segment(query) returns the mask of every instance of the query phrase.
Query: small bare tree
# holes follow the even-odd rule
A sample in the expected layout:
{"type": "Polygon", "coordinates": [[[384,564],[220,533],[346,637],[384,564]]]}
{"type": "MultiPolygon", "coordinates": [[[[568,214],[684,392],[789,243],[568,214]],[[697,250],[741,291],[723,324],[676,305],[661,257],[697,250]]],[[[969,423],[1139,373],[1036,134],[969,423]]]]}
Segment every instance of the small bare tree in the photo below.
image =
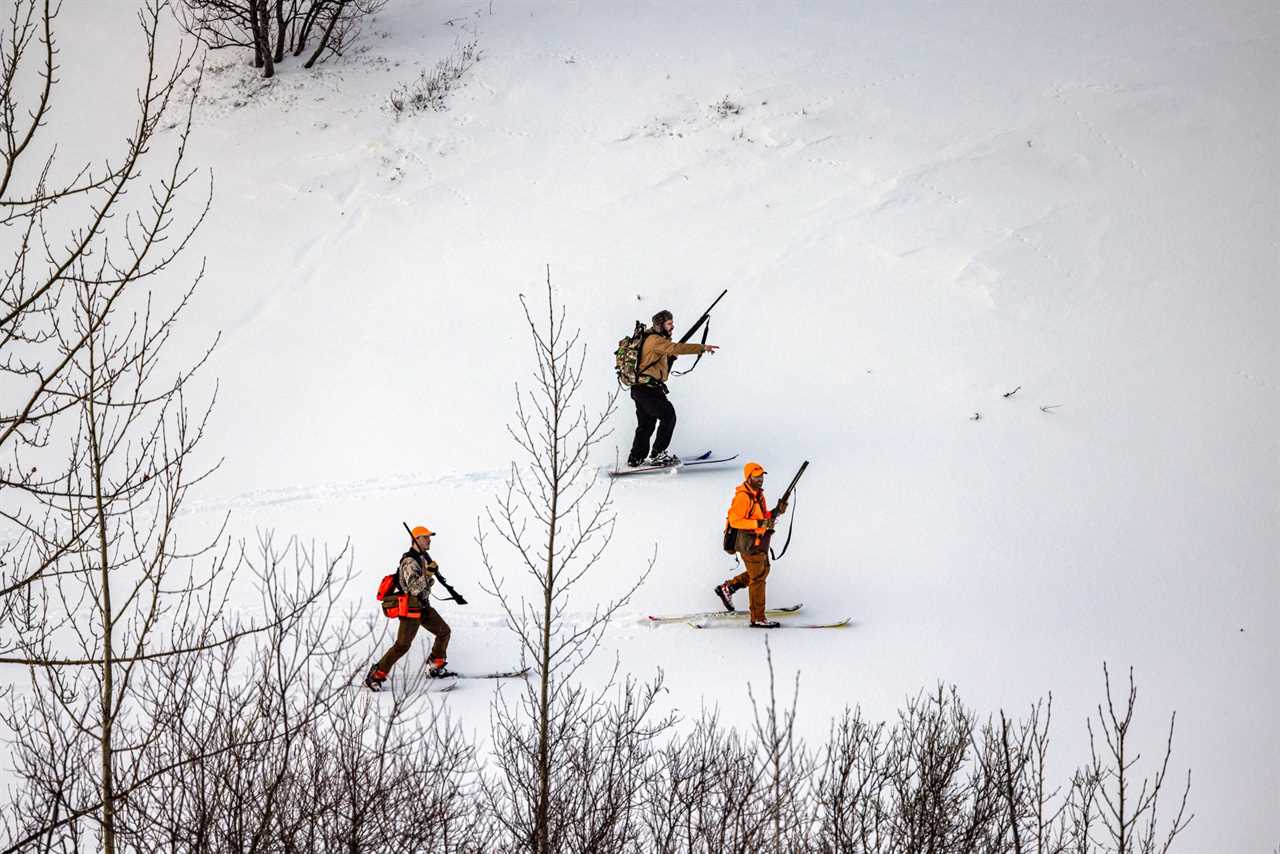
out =
{"type": "Polygon", "coordinates": [[[788,707],[779,708],[771,648],[766,638],[766,657],[769,681],[767,702],[759,703],[749,686],[748,691],[754,712],[754,728],[757,746],[757,775],[765,784],[768,826],[768,845],[763,849],[781,853],[807,847],[811,809],[808,797],[813,766],[810,756],[795,732],[795,717],[799,693],[799,672],[794,677],[792,700],[788,707]]]}
{"type": "Polygon", "coordinates": [[[252,49],[254,66],[263,69],[263,78],[273,78],[276,65],[284,61],[286,54],[295,57],[310,54],[303,67],[309,69],[328,56],[339,55],[358,35],[361,21],[377,13],[385,6],[386,0],[182,0],[177,10],[178,19],[185,30],[210,49],[243,48],[252,49]]]}
{"type": "Polygon", "coordinates": [[[1109,843],[1097,849],[1118,854],[1167,854],[1175,838],[1195,816],[1186,814],[1191,780],[1190,769],[1175,810],[1168,823],[1161,825],[1160,798],[1164,791],[1169,767],[1176,713],[1171,715],[1164,753],[1158,767],[1148,777],[1136,777],[1135,770],[1142,756],[1133,750],[1131,732],[1134,719],[1137,691],[1131,667],[1128,675],[1129,687],[1124,705],[1118,708],[1113,695],[1108,667],[1103,663],[1106,691],[1105,707],[1101,704],[1097,707],[1098,730],[1105,745],[1105,754],[1097,747],[1093,722],[1089,722],[1092,761],[1083,778],[1097,788],[1087,798],[1095,807],[1109,843]]]}
{"type": "Polygon", "coordinates": [[[487,513],[488,527],[510,547],[534,592],[531,599],[512,592],[512,581],[490,553],[485,525],[478,522],[477,538],[489,578],[487,590],[499,600],[534,677],[515,708],[500,698],[494,706],[494,733],[501,781],[488,787],[490,803],[518,849],[539,853],[616,850],[598,825],[589,845],[582,837],[581,793],[608,791],[611,808],[625,811],[632,802],[622,796],[638,786],[627,763],[613,761],[636,746],[616,736],[620,726],[634,738],[650,739],[668,724],[665,720],[646,726],[658,684],[645,689],[628,682],[612,715],[604,701],[606,689],[594,695],[584,690],[574,677],[598,647],[608,623],[650,573],[652,558],[615,600],[593,606],[588,617],[570,616],[571,597],[586,574],[599,563],[612,536],[611,485],[598,491],[591,451],[609,434],[605,426],[617,403],[614,390],[599,413],[592,416],[576,402],[583,383],[585,348],[578,345],[579,333],[566,330],[564,309],[555,304],[548,267],[545,312],[539,322],[522,294],[521,299],[534,347],[535,385],[529,392],[517,388],[516,423],[508,429],[526,457],[525,467],[513,463],[505,491],[487,513]],[[594,739],[604,735],[604,753],[591,750],[593,775],[585,780],[572,772],[575,756],[585,760],[594,739]]]}

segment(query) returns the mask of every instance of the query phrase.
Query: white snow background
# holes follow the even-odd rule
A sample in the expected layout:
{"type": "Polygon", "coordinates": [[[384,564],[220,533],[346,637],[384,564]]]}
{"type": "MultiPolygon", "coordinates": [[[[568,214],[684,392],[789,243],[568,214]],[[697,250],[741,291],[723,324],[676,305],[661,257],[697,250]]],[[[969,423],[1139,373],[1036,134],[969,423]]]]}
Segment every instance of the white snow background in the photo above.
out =
{"type": "MultiPolygon", "coordinates": [[[[578,604],[583,612],[628,584],[657,544],[657,568],[614,628],[590,678],[601,678],[615,660],[642,679],[664,669],[672,706],[689,714],[714,703],[733,724],[749,722],[746,681],[761,685],[765,639],[757,632],[643,626],[644,614],[715,607],[710,588],[733,570],[718,544],[725,510],[746,458],[765,464],[773,497],[804,458],[813,461],[795,503],[795,544],[769,577],[771,603],[803,602],[812,617],[854,617],[856,628],[770,635],[780,677],[800,672],[800,725],[814,744],[844,704],[890,719],[908,696],[947,683],[982,714],[1019,714],[1052,690],[1058,780],[1089,755],[1085,720],[1102,698],[1102,662],[1119,682],[1132,664],[1139,684],[1139,740],[1152,764],[1176,709],[1172,780],[1192,769],[1193,822],[1178,851],[1269,853],[1280,840],[1280,344],[1279,9],[1273,2],[905,2],[392,1],[347,55],[309,73],[289,61],[274,81],[260,81],[236,51],[210,54],[189,160],[213,172],[215,203],[187,262],[209,261],[174,364],[223,334],[203,382],[221,382],[206,459],[226,458],[183,517],[193,539],[231,512],[231,535],[252,540],[258,528],[353,548],[366,601],[406,545],[401,519],[440,531],[432,556],[473,605],[440,607],[455,628],[450,663],[466,671],[513,665],[517,649],[482,590],[475,522],[517,450],[506,434],[515,382],[531,379],[531,348],[516,294],[541,299],[545,267],[587,346],[589,407],[611,392],[613,347],[634,321],[670,307],[681,329],[724,287],[710,340],[723,348],[671,388],[680,416],[674,449],[741,452],[730,467],[616,482],[617,536],[578,604]],[[440,111],[396,117],[386,97],[474,37],[483,55],[440,111]],[[716,112],[726,96],[741,112],[716,112]]],[[[65,3],[59,27],[63,64],[51,123],[68,164],[123,138],[143,66],[131,0],[65,3]]],[[[470,682],[443,701],[483,738],[492,686],[470,682]]],[[[627,445],[635,421],[623,396],[602,466],[627,445]]]]}

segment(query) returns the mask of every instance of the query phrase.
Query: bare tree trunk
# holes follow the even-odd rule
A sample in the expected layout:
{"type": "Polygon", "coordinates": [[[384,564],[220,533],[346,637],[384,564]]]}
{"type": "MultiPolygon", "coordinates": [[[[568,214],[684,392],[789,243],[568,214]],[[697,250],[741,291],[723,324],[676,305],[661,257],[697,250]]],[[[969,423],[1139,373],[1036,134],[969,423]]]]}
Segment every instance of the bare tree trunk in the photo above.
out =
{"type": "Polygon", "coordinates": [[[275,0],[275,9],[277,29],[274,56],[274,62],[277,63],[284,61],[284,55],[285,45],[288,29],[288,24],[285,17],[283,8],[285,0],[275,0]]]}
{"type": "MultiPolygon", "coordinates": [[[[302,20],[296,31],[292,55],[298,57],[304,52],[309,41],[311,32],[323,7],[322,3],[313,3],[308,7],[303,15],[302,20]]],[[[310,67],[309,64],[303,67],[310,67]]]]}
{"type": "Polygon", "coordinates": [[[316,49],[303,67],[310,70],[319,59],[328,46],[333,33],[339,22],[349,0],[336,0],[337,5],[316,49]]]}
{"type": "Polygon", "coordinates": [[[89,379],[86,416],[92,463],[96,523],[98,531],[99,590],[102,631],[101,727],[99,740],[101,765],[102,835],[105,854],[114,854],[116,839],[115,821],[116,799],[113,768],[114,672],[113,608],[111,596],[110,562],[107,542],[108,530],[103,494],[103,472],[104,466],[99,439],[95,408],[98,391],[97,384],[96,343],[91,339],[89,347],[89,379]]]}
{"type": "Polygon", "coordinates": [[[275,70],[270,33],[270,20],[269,0],[250,0],[250,15],[253,27],[253,36],[256,57],[255,66],[263,68],[263,78],[269,79],[274,76],[275,70]]]}
{"type": "MultiPolygon", "coordinates": [[[[253,68],[263,68],[271,58],[262,48],[266,39],[262,34],[262,20],[258,12],[260,3],[266,3],[266,0],[248,0],[248,24],[253,43],[253,68]]],[[[264,75],[270,78],[270,73],[264,75]]]]}
{"type": "MultiPolygon", "coordinates": [[[[550,796],[550,692],[552,640],[551,633],[554,593],[556,589],[556,569],[555,562],[560,492],[559,442],[549,444],[550,460],[550,510],[547,537],[546,583],[543,593],[543,630],[542,634],[538,757],[539,791],[536,822],[537,840],[535,851],[539,854],[551,854],[550,848],[548,815],[550,796]]],[[[560,435],[560,420],[563,409],[560,384],[554,381],[550,390],[551,436],[560,435]]],[[[554,304],[548,298],[549,328],[555,329],[554,304]]],[[[550,278],[548,269],[548,289],[550,278]]]]}

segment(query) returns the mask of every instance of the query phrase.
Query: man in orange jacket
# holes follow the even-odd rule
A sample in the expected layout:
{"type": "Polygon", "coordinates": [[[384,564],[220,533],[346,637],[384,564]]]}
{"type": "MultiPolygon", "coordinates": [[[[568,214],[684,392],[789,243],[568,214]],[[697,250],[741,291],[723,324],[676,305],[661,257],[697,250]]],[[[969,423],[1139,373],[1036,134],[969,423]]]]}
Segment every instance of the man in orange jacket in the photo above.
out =
{"type": "Polygon", "coordinates": [[[781,501],[771,512],[768,508],[763,489],[765,470],[759,463],[749,462],[744,467],[744,482],[738,485],[728,512],[727,525],[736,532],[735,550],[745,566],[745,571],[717,586],[715,592],[728,611],[735,611],[731,596],[735,591],[747,586],[749,593],[750,625],[757,628],[777,628],[780,623],[766,618],[766,581],[770,568],[768,550],[763,541],[764,533],[773,529],[776,518],[786,511],[786,503],[781,501]]]}

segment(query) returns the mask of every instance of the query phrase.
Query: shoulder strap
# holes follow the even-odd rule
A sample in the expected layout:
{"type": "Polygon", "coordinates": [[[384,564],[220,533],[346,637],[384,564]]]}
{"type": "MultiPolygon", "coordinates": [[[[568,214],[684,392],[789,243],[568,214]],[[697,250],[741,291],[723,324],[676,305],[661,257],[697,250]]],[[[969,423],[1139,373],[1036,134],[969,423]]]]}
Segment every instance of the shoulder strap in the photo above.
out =
{"type": "MultiPolygon", "coordinates": [[[[795,520],[794,510],[792,510],[792,516],[788,528],[787,537],[780,552],[775,554],[770,548],[770,555],[772,560],[778,560],[784,556],[790,544],[795,520]]],[[[790,503],[794,505],[796,494],[794,490],[790,499],[790,503]]]]}
{"type": "MultiPolygon", "coordinates": [[[[682,376],[692,372],[696,367],[705,353],[705,351],[698,354],[693,364],[688,369],[672,373],[678,376],[682,376]]],[[[704,326],[700,342],[703,345],[705,345],[709,334],[710,324],[709,316],[704,326]]]]}
{"type": "Polygon", "coordinates": [[[650,368],[658,364],[662,357],[660,356],[650,361],[648,365],[641,365],[643,358],[643,347],[648,337],[660,334],[651,329],[646,328],[641,335],[637,357],[636,380],[637,384],[646,384],[648,380],[645,371],[650,368]]]}

